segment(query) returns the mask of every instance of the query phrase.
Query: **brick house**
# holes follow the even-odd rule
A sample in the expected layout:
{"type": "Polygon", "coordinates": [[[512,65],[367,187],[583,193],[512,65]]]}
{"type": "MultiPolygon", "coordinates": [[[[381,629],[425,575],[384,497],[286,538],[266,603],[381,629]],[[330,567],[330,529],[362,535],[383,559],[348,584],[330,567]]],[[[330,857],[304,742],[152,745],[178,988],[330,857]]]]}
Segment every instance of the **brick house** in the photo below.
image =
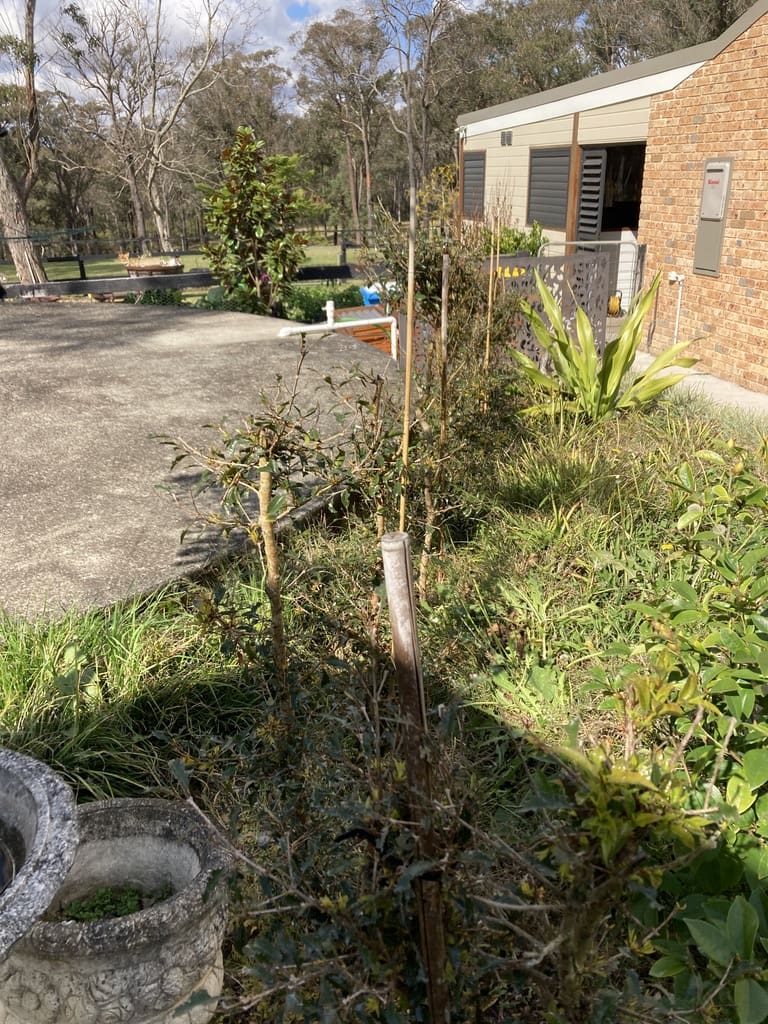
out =
{"type": "Polygon", "coordinates": [[[616,254],[613,285],[625,298],[662,270],[663,280],[647,341],[654,352],[679,339],[696,338],[691,350],[703,368],[754,390],[768,392],[768,0],[760,0],[716,40],[506,104],[459,117],[461,210],[465,217],[488,218],[496,210],[523,225],[538,221],[554,245],[576,240],[604,244],[616,254]]]}

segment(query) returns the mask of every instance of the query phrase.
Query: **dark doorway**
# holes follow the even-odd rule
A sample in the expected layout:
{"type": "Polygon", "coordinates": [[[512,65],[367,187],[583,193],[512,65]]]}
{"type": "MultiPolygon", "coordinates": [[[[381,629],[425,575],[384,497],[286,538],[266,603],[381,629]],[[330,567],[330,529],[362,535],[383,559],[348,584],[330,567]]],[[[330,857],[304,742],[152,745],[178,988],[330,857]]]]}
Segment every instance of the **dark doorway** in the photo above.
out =
{"type": "Polygon", "coordinates": [[[578,239],[596,239],[604,232],[615,232],[623,229],[638,230],[645,154],[645,143],[597,147],[585,147],[582,152],[578,217],[578,239]]]}

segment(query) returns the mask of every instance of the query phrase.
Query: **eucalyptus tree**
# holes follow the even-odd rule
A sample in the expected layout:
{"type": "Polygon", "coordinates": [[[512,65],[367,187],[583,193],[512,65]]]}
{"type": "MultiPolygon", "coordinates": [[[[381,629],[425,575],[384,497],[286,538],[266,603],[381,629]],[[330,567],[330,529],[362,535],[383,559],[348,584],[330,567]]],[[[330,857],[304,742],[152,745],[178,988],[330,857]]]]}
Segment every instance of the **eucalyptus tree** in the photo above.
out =
{"type": "Polygon", "coordinates": [[[339,229],[353,222],[350,203],[346,155],[335,112],[327,105],[316,105],[302,114],[295,115],[290,122],[290,141],[285,150],[300,154],[306,189],[315,198],[317,215],[315,222],[323,227],[327,240],[329,229],[333,230],[333,238],[338,241],[339,229]]]}
{"type": "Polygon", "coordinates": [[[414,348],[413,342],[416,282],[417,191],[419,182],[429,171],[433,105],[441,87],[455,71],[439,59],[437,41],[462,10],[456,0],[369,0],[366,9],[368,16],[382,26],[387,40],[387,51],[396,69],[395,80],[399,101],[392,111],[391,126],[405,138],[407,152],[409,212],[407,272],[404,409],[401,452],[402,472],[399,523],[401,530],[405,530],[409,487],[409,437],[411,429],[411,396],[414,348]]]}
{"type": "Polygon", "coordinates": [[[291,115],[288,110],[288,72],[277,63],[277,50],[257,50],[253,52],[234,51],[210,66],[205,73],[205,80],[211,79],[209,86],[190,97],[179,124],[176,165],[183,165],[189,175],[210,182],[219,174],[221,152],[229,146],[239,127],[248,126],[263,141],[268,152],[283,152],[289,148],[291,115]]]}
{"type": "Polygon", "coordinates": [[[436,105],[442,91],[465,72],[463,56],[456,46],[449,45],[450,30],[462,16],[464,9],[459,0],[369,0],[366,9],[369,16],[380,24],[386,35],[389,58],[395,66],[398,101],[392,120],[393,127],[403,135],[407,143],[409,164],[414,169],[414,185],[428,173],[435,161],[432,147],[436,105]]]}
{"type": "Polygon", "coordinates": [[[580,24],[584,11],[584,0],[487,0],[475,16],[479,19],[479,33],[478,51],[482,65],[483,87],[488,105],[556,87],[578,79],[588,74],[591,68],[584,52],[580,24]]]}
{"type": "Polygon", "coordinates": [[[40,125],[36,78],[37,53],[35,41],[36,0],[24,0],[23,11],[14,10],[12,3],[5,11],[0,26],[0,80],[6,79],[0,86],[2,109],[0,116],[0,220],[15,269],[21,283],[28,284],[45,281],[45,272],[31,239],[27,205],[32,190],[38,179],[40,163],[40,125]],[[13,22],[7,17],[12,14],[19,16],[19,22],[13,22]]]}
{"type": "Polygon", "coordinates": [[[73,126],[54,93],[40,89],[39,98],[41,133],[38,182],[28,204],[29,217],[33,225],[45,225],[53,229],[83,228],[91,225],[93,201],[92,189],[102,155],[99,149],[90,138],[84,135],[73,126]]]}
{"type": "Polygon", "coordinates": [[[720,35],[739,17],[753,5],[753,0],[652,0],[644,40],[646,51],[649,56],[665,53],[675,49],[708,41],[720,35]]]}
{"type": "Polygon", "coordinates": [[[336,119],[339,134],[345,150],[351,211],[357,235],[361,229],[358,196],[358,166],[355,149],[359,147],[366,216],[366,225],[370,236],[373,226],[372,155],[378,129],[383,117],[383,105],[388,99],[392,74],[384,65],[388,39],[375,19],[357,15],[347,9],[339,9],[330,22],[315,22],[293,40],[298,45],[297,64],[300,72],[297,81],[297,95],[306,107],[314,110],[318,104],[325,106],[336,119]]]}
{"type": "Polygon", "coordinates": [[[60,68],[68,80],[68,89],[61,92],[75,122],[108,149],[131,195],[136,233],[146,247],[145,203],[150,212],[161,249],[170,250],[170,208],[164,175],[174,171],[171,158],[173,137],[185,109],[192,99],[213,86],[228,53],[245,45],[251,33],[250,15],[237,8],[230,10],[222,0],[190,0],[186,6],[171,6],[169,0],[94,0],[83,6],[73,2],[64,8],[64,18],[59,30],[60,68]],[[84,95],[93,100],[89,105],[77,101],[84,95]]]}

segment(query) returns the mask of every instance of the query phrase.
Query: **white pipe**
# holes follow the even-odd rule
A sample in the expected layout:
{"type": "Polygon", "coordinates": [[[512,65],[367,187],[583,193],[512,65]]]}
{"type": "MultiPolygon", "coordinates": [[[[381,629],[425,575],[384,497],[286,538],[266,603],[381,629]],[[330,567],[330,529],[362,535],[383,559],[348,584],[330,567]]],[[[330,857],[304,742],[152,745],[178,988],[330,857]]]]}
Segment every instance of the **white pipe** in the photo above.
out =
{"type": "Polygon", "coordinates": [[[397,359],[398,355],[397,336],[397,319],[392,316],[386,316],[346,320],[336,323],[333,318],[333,302],[329,300],[324,308],[329,319],[324,323],[306,325],[302,324],[297,324],[282,328],[278,332],[278,337],[284,337],[309,333],[332,333],[332,328],[376,325],[388,325],[390,329],[390,354],[393,359],[397,359]]]}
{"type": "Polygon", "coordinates": [[[675,272],[671,272],[668,279],[670,283],[676,283],[678,286],[678,291],[676,311],[675,324],[673,336],[673,344],[677,344],[678,339],[680,322],[684,280],[684,275],[675,272]]]}

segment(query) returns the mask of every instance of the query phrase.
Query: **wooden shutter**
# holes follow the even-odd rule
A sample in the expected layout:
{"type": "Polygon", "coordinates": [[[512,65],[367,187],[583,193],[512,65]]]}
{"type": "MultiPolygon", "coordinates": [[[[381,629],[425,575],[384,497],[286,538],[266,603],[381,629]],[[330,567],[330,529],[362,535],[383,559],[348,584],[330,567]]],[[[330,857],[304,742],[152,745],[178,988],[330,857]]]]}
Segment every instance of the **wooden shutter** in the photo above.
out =
{"type": "Polygon", "coordinates": [[[606,149],[584,149],[582,153],[579,200],[576,236],[578,240],[596,240],[600,236],[603,209],[607,156],[606,149]]]}

